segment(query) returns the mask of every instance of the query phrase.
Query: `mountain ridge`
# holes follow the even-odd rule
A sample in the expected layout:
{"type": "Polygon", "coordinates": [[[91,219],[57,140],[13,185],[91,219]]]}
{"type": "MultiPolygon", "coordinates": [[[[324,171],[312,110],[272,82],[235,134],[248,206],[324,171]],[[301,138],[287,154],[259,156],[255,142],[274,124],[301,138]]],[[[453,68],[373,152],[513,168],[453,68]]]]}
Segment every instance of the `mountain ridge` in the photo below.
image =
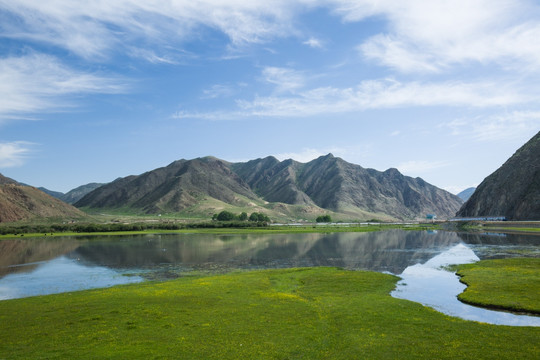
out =
{"type": "MultiPolygon", "coordinates": [[[[285,214],[293,208],[300,209],[307,214],[322,213],[329,211],[353,218],[373,216],[385,220],[397,219],[402,220],[424,217],[428,213],[435,213],[441,218],[452,217],[462,204],[459,198],[418,178],[414,179],[403,175],[396,169],[389,169],[384,172],[364,168],[329,154],[306,163],[302,163],[289,159],[282,161],[270,156],[244,162],[232,163],[210,156],[188,160],[177,160],[166,166],[140,174],[118,179],[91,192],[78,201],[75,206],[87,209],[107,208],[112,209],[128,208],[148,214],[188,211],[203,202],[218,203],[222,206],[281,208],[285,214]]],[[[220,208],[214,207],[215,212],[220,208]]]]}
{"type": "Polygon", "coordinates": [[[466,203],[461,207],[456,216],[461,217],[503,216],[510,220],[540,220],[540,132],[539,132],[515,152],[501,167],[484,179],[466,203]]]}

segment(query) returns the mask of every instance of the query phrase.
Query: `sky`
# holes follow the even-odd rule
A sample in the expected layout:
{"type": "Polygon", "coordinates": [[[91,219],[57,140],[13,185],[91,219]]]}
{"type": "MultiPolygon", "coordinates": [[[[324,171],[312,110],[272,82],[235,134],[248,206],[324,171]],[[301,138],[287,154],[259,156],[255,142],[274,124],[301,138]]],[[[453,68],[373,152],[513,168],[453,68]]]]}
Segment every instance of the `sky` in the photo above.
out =
{"type": "Polygon", "coordinates": [[[454,193],[476,185],[503,164],[520,147],[540,130],[540,3],[535,0],[266,0],[96,0],[86,3],[70,0],[0,0],[0,173],[21,182],[63,192],[90,182],[109,182],[119,177],[140,174],[179,160],[211,155],[234,163],[269,156],[306,162],[328,153],[352,163],[382,171],[392,167],[454,193]]]}

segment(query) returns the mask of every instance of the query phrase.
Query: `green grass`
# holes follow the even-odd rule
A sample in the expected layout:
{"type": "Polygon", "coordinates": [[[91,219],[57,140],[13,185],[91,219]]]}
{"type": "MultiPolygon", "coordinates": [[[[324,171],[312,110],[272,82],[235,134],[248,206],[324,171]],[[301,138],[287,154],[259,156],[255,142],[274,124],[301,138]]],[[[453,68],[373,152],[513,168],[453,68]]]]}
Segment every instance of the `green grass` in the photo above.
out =
{"type": "Polygon", "coordinates": [[[156,234],[193,233],[222,234],[247,234],[254,233],[258,234],[279,233],[324,233],[347,232],[369,232],[394,229],[399,229],[415,231],[434,230],[440,228],[436,225],[425,224],[411,225],[397,225],[391,224],[369,225],[358,225],[348,226],[336,224],[338,225],[317,225],[295,226],[280,226],[237,228],[191,228],[176,230],[167,230],[153,229],[137,231],[77,232],[49,232],[45,234],[42,232],[36,233],[10,234],[0,235],[0,240],[4,239],[41,237],[81,236],[131,235],[156,234]]]}
{"type": "Polygon", "coordinates": [[[0,359],[265,359],[540,359],[540,328],[495,326],[451,318],[416,303],[393,298],[389,294],[398,279],[394,276],[372,272],[347,271],[329,268],[308,268],[248,272],[206,277],[188,277],[161,283],[147,283],[71,293],[5,301],[0,301],[0,359]]]}
{"type": "Polygon", "coordinates": [[[460,265],[457,273],[468,287],[458,298],[463,302],[486,307],[522,312],[527,312],[540,315],[540,258],[511,258],[507,259],[487,260],[472,264],[460,265]]]}

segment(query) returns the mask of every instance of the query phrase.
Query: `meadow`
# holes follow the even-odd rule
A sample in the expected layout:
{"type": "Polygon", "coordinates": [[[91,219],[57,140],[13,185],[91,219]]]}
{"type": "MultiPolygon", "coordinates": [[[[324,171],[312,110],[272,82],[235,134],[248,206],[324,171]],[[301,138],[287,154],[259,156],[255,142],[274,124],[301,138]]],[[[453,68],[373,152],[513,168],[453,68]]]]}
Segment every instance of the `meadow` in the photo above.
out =
{"type": "MultiPolygon", "coordinates": [[[[390,297],[389,292],[394,288],[398,277],[375,272],[351,271],[333,268],[303,268],[244,272],[200,277],[190,276],[165,282],[153,282],[102,289],[5,301],[0,301],[0,358],[13,359],[110,359],[163,359],[167,358],[198,359],[455,359],[538,359],[540,355],[540,328],[498,326],[467,321],[447,316],[416,303],[390,297]]],[[[498,281],[511,282],[528,273],[531,263],[512,260],[512,277],[506,276],[507,268],[499,267],[498,281]]],[[[507,287],[480,291],[490,299],[513,290],[507,287]]],[[[524,303],[538,311],[537,296],[533,296],[524,303]]],[[[484,277],[469,279],[471,287],[481,284],[484,277]]],[[[467,272],[485,265],[481,262],[466,267],[467,272]]],[[[539,259],[532,259],[532,264],[538,269],[539,259]]],[[[538,286],[529,290],[538,295],[538,286]]]]}
{"type": "Polygon", "coordinates": [[[510,311],[532,313],[540,316],[540,258],[510,258],[503,259],[486,260],[478,263],[459,266],[458,274],[461,282],[469,286],[458,298],[462,301],[470,304],[490,308],[510,311]]]}

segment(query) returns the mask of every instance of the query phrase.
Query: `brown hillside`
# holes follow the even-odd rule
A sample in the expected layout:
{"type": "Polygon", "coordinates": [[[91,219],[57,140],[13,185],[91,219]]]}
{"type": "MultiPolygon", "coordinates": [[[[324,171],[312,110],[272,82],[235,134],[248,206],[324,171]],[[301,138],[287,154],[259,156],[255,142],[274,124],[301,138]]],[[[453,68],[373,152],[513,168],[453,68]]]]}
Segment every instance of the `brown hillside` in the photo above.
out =
{"type": "Polygon", "coordinates": [[[85,216],[85,214],[72,206],[52,197],[33,187],[14,184],[14,183],[0,184],[0,222],[11,222],[29,219],[40,218],[73,218],[77,219],[85,216]]]}

